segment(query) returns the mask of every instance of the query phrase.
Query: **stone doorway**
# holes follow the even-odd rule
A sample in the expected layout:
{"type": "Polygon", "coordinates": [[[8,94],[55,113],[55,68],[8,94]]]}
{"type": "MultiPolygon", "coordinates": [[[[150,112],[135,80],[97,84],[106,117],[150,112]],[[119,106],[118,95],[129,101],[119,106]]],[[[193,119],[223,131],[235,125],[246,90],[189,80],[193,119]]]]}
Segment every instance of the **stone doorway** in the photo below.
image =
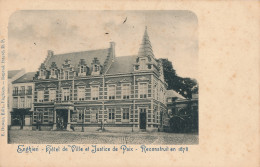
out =
{"type": "Polygon", "coordinates": [[[68,110],[57,110],[56,113],[57,111],[56,120],[57,126],[57,130],[65,130],[67,129],[68,119],[68,110]]]}
{"type": "Polygon", "coordinates": [[[140,108],[140,129],[145,130],[146,130],[146,108],[140,108]]]}

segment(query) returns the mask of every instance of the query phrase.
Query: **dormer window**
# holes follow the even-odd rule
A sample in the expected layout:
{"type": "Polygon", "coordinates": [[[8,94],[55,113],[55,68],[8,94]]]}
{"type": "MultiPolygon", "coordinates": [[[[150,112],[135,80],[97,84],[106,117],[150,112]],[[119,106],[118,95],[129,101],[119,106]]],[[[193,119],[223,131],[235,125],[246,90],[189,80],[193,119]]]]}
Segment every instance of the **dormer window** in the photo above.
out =
{"type": "Polygon", "coordinates": [[[51,66],[50,70],[51,68],[50,74],[51,72],[50,77],[53,78],[57,78],[56,71],[57,67],[55,62],[52,62],[51,66]]]}
{"type": "Polygon", "coordinates": [[[39,69],[39,74],[38,78],[41,79],[46,79],[46,69],[44,63],[42,63],[39,69]]]}
{"type": "Polygon", "coordinates": [[[98,72],[99,70],[99,65],[94,65],[94,72],[98,72]]]}
{"type": "Polygon", "coordinates": [[[55,76],[55,69],[51,69],[51,76],[55,76]]]}
{"type": "Polygon", "coordinates": [[[86,76],[88,70],[88,66],[87,68],[86,63],[84,59],[80,59],[78,66],[78,76],[86,76]]]}
{"type": "Polygon", "coordinates": [[[139,68],[139,66],[137,64],[135,67],[135,70],[138,70],[139,68]]]}
{"type": "Polygon", "coordinates": [[[44,75],[44,70],[42,70],[44,69],[40,70],[40,76],[43,77],[44,75]]]}
{"type": "Polygon", "coordinates": [[[81,66],[80,69],[80,73],[83,73],[84,71],[84,66],[81,66]]]}
{"type": "Polygon", "coordinates": [[[92,75],[100,75],[101,68],[99,60],[95,57],[92,62],[91,65],[92,63],[92,75]]]}
{"type": "Polygon", "coordinates": [[[146,60],[147,59],[143,58],[141,59],[140,60],[140,70],[142,70],[146,69],[146,60]]]}

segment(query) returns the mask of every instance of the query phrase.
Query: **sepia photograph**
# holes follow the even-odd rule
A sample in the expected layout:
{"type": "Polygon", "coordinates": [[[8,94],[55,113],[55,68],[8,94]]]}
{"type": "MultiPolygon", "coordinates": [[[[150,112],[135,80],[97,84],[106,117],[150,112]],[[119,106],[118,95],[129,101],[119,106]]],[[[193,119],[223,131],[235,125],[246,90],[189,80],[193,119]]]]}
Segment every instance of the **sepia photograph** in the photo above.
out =
{"type": "Polygon", "coordinates": [[[8,26],[8,140],[8,144],[64,144],[68,143],[81,144],[129,144],[138,145],[142,144],[153,145],[199,145],[199,94],[198,71],[198,20],[196,14],[188,10],[147,10],[82,11],[78,10],[21,10],[15,12],[10,16],[8,26]]]}

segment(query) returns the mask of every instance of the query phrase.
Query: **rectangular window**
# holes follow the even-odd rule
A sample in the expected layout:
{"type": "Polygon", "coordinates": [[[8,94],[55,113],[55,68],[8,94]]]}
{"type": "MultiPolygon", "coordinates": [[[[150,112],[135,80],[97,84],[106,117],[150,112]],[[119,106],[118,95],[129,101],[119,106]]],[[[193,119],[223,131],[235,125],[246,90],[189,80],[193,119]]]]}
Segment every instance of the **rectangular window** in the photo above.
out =
{"type": "Polygon", "coordinates": [[[68,88],[63,88],[62,93],[63,101],[69,101],[70,99],[70,89],[68,88]]]}
{"type": "Polygon", "coordinates": [[[56,99],[56,89],[50,89],[49,92],[49,101],[50,101],[54,102],[56,99]]]}
{"type": "Polygon", "coordinates": [[[145,59],[141,59],[140,62],[140,69],[142,70],[146,69],[146,63],[145,65],[146,60],[145,59]]]}
{"type": "Polygon", "coordinates": [[[84,101],[85,97],[85,87],[78,87],[77,91],[78,93],[78,100],[80,101],[84,101]]]}
{"type": "Polygon", "coordinates": [[[15,97],[13,99],[13,107],[16,108],[18,107],[18,99],[19,98],[15,97]]]}
{"type": "Polygon", "coordinates": [[[129,99],[130,97],[131,89],[130,84],[122,84],[122,95],[123,99],[129,99]]]}
{"type": "Polygon", "coordinates": [[[172,113],[172,109],[168,109],[168,114],[171,115],[172,113]]]}
{"type": "Polygon", "coordinates": [[[54,116],[53,109],[50,109],[48,110],[49,114],[49,123],[53,123],[54,119],[54,116]]]}
{"type": "Polygon", "coordinates": [[[98,121],[98,110],[96,109],[92,109],[91,112],[91,121],[90,119],[91,123],[97,123],[98,121]]]}
{"type": "Polygon", "coordinates": [[[139,83],[139,91],[138,89],[139,93],[139,97],[142,98],[147,98],[148,90],[148,84],[146,83],[139,83]]]}
{"type": "Polygon", "coordinates": [[[26,94],[28,95],[32,95],[32,86],[28,86],[28,88],[26,94]]]}
{"type": "Polygon", "coordinates": [[[114,85],[108,85],[108,93],[109,99],[115,99],[116,91],[116,86],[114,85]]]}
{"type": "Polygon", "coordinates": [[[84,111],[85,110],[82,109],[78,110],[78,122],[84,122],[84,111]]]}
{"type": "Polygon", "coordinates": [[[65,80],[69,79],[69,71],[65,71],[64,75],[66,76],[64,76],[65,80]]]}
{"type": "Polygon", "coordinates": [[[43,123],[48,123],[49,121],[49,112],[47,111],[46,110],[43,114],[43,123]]]}
{"type": "Polygon", "coordinates": [[[84,66],[81,66],[80,69],[80,73],[84,73],[84,66]]]}
{"type": "Polygon", "coordinates": [[[40,76],[44,76],[44,70],[40,70],[40,76]]]}
{"type": "Polygon", "coordinates": [[[37,101],[39,102],[43,102],[44,100],[44,91],[42,90],[38,90],[37,94],[37,98],[38,100],[37,101]]]}
{"type": "Polygon", "coordinates": [[[99,94],[99,87],[97,86],[92,86],[91,89],[91,99],[94,100],[98,100],[99,94]]]}
{"type": "Polygon", "coordinates": [[[21,95],[25,95],[25,86],[21,86],[20,96],[21,95]]]}
{"type": "Polygon", "coordinates": [[[98,72],[99,70],[99,65],[94,65],[94,72],[98,72]]]}
{"type": "Polygon", "coordinates": [[[108,109],[108,112],[109,116],[108,114],[109,121],[114,121],[115,119],[115,109],[108,109]]]}
{"type": "Polygon", "coordinates": [[[129,108],[123,108],[123,119],[125,120],[129,120],[129,108]]]}
{"type": "Polygon", "coordinates": [[[32,106],[32,100],[31,96],[27,96],[26,101],[25,107],[27,108],[31,108],[32,106]]]}
{"type": "Polygon", "coordinates": [[[158,87],[157,89],[157,84],[155,84],[154,87],[154,96],[155,100],[158,100],[158,89],[157,91],[158,87]]]}
{"type": "Polygon", "coordinates": [[[14,87],[13,93],[14,95],[18,95],[18,87],[14,87]]]}
{"type": "Polygon", "coordinates": [[[51,76],[55,76],[55,69],[51,69],[51,76]]]}

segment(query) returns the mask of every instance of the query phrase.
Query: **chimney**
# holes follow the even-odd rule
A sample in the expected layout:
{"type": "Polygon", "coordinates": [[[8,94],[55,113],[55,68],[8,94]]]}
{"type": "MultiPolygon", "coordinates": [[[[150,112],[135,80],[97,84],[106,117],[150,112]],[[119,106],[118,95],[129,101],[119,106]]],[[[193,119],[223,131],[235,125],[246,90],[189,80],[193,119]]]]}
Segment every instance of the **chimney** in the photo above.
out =
{"type": "Polygon", "coordinates": [[[112,55],[112,60],[114,60],[115,56],[115,42],[110,42],[110,46],[112,55]]]}
{"type": "Polygon", "coordinates": [[[54,52],[52,50],[48,50],[48,55],[49,57],[53,56],[54,52]]]}

